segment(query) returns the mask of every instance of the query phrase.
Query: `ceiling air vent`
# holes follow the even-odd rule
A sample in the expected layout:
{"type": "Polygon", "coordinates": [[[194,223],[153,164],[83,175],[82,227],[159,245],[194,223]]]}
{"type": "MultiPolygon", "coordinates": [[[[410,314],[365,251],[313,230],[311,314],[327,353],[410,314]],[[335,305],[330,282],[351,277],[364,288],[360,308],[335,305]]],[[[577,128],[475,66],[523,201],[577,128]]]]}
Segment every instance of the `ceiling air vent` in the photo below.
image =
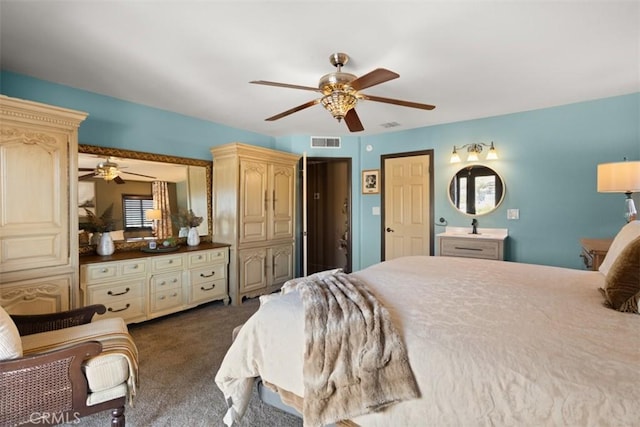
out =
{"type": "Polygon", "coordinates": [[[341,141],[339,137],[311,137],[311,148],[341,148],[341,141]]]}

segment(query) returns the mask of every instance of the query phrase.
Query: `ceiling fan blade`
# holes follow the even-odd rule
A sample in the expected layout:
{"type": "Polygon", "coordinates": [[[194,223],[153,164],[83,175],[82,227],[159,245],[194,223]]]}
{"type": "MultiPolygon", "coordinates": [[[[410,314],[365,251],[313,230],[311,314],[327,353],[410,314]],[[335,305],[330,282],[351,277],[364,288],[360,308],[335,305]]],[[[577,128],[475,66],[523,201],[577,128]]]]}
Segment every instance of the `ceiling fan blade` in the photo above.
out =
{"type": "Polygon", "coordinates": [[[362,97],[362,99],[392,104],[402,106],[421,109],[426,110],[432,110],[436,107],[433,105],[425,104],[414,102],[394,99],[375,96],[369,95],[360,94],[362,97]]]}
{"type": "Polygon", "coordinates": [[[90,173],[92,174],[86,174],[78,177],[79,180],[82,180],[94,177],[95,175],[95,173],[90,173]]]}
{"type": "Polygon", "coordinates": [[[347,113],[344,118],[345,122],[347,126],[351,132],[356,132],[363,131],[364,128],[355,109],[351,108],[347,113]]]}
{"type": "Polygon", "coordinates": [[[125,184],[125,182],[120,176],[116,176],[113,180],[117,184],[125,184]]]}
{"type": "Polygon", "coordinates": [[[270,117],[264,120],[266,121],[274,121],[294,113],[318,104],[321,101],[318,99],[311,101],[288,110],[271,117],[270,117]]]}
{"type": "Polygon", "coordinates": [[[157,178],[152,176],[141,174],[130,172],[128,172],[120,170],[120,173],[128,174],[133,175],[144,177],[152,179],[157,179],[157,178]]]}
{"type": "Polygon", "coordinates": [[[392,80],[399,77],[399,74],[389,70],[383,68],[379,68],[372,71],[367,74],[363,75],[351,82],[351,87],[358,91],[376,85],[392,80]]]}
{"type": "Polygon", "coordinates": [[[262,80],[259,80],[255,81],[250,81],[250,83],[270,86],[281,87],[296,89],[313,91],[317,92],[321,92],[322,91],[318,88],[317,88],[306,86],[297,85],[282,83],[267,81],[262,80]]]}

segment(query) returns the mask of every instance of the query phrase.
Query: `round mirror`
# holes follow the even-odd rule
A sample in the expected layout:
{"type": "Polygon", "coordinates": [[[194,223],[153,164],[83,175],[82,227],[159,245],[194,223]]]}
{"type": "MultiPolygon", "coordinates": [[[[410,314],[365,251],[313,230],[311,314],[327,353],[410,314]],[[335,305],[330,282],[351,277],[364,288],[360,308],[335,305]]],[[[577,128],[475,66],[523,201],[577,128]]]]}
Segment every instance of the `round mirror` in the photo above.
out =
{"type": "Polygon", "coordinates": [[[449,197],[452,204],[461,212],[470,215],[482,215],[490,213],[498,207],[504,198],[505,188],[502,178],[492,169],[483,165],[468,165],[459,170],[452,179],[449,186],[449,197]]]}

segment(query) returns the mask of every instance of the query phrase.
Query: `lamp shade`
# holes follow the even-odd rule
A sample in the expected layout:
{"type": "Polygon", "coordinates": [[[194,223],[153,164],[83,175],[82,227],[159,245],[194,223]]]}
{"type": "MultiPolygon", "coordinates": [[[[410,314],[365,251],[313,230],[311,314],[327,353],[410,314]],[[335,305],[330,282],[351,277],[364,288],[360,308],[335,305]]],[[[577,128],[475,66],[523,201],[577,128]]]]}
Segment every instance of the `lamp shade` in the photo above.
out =
{"type": "Polygon", "coordinates": [[[162,213],[160,209],[150,209],[145,211],[145,219],[148,220],[161,220],[162,218],[162,213]]]}
{"type": "Polygon", "coordinates": [[[633,193],[640,192],[640,161],[626,161],[611,163],[599,164],[597,168],[597,192],[610,192],[633,193]]]}

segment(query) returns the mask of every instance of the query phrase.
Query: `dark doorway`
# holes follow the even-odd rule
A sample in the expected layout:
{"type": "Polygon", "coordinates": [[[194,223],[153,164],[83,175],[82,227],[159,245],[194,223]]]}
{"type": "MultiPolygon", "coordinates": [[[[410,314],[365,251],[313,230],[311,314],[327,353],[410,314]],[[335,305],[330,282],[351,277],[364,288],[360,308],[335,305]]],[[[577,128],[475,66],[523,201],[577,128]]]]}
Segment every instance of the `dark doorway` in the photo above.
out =
{"type": "Polygon", "coordinates": [[[341,267],[346,272],[351,272],[352,261],[351,240],[351,158],[328,158],[314,157],[307,159],[307,244],[308,251],[307,264],[307,274],[341,267]]]}

